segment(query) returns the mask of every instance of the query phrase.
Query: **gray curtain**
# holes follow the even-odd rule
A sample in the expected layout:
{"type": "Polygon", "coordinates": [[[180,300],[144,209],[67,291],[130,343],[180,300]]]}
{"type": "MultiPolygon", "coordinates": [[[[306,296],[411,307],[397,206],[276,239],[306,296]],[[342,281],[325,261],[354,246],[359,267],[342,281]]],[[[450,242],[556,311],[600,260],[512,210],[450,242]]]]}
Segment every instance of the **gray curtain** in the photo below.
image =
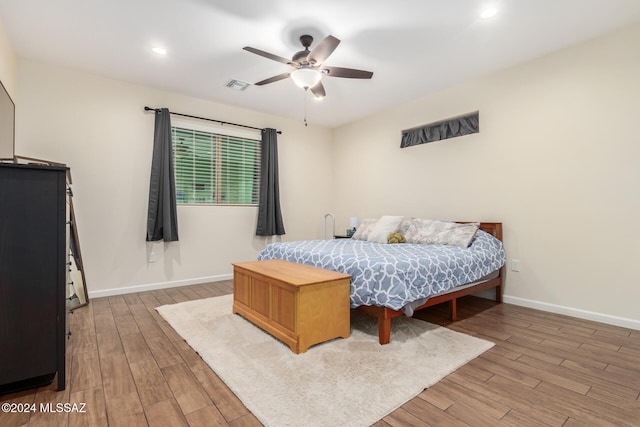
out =
{"type": "Polygon", "coordinates": [[[475,112],[467,115],[442,121],[411,129],[402,131],[401,148],[447,139],[479,132],[479,113],[475,112]]]}
{"type": "Polygon", "coordinates": [[[171,130],[170,113],[167,108],[156,109],[155,118],[154,145],[151,172],[148,210],[147,241],[156,241],[163,240],[167,242],[178,240],[177,214],[176,208],[175,185],[171,138],[171,130]]]}
{"type": "Polygon", "coordinates": [[[277,141],[277,130],[268,128],[262,131],[261,156],[261,174],[258,215],[256,235],[263,236],[284,235],[285,231],[281,212],[279,196],[278,162],[277,141]]]}

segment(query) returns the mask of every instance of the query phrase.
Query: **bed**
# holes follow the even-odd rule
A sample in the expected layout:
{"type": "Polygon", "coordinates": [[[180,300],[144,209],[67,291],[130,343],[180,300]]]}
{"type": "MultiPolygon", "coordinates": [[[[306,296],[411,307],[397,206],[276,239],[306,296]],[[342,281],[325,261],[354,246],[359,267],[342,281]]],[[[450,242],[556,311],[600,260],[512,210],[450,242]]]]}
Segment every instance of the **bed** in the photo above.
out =
{"type": "Polygon", "coordinates": [[[496,301],[501,302],[505,256],[502,244],[502,223],[475,223],[479,226],[467,248],[449,245],[407,243],[397,244],[377,243],[365,240],[352,239],[315,240],[273,243],[266,246],[257,259],[282,259],[345,273],[351,275],[351,308],[376,317],[378,321],[378,332],[380,345],[390,343],[391,320],[395,317],[406,315],[411,316],[414,311],[449,301],[452,320],[456,321],[456,302],[457,298],[484,290],[495,288],[496,301]]]}

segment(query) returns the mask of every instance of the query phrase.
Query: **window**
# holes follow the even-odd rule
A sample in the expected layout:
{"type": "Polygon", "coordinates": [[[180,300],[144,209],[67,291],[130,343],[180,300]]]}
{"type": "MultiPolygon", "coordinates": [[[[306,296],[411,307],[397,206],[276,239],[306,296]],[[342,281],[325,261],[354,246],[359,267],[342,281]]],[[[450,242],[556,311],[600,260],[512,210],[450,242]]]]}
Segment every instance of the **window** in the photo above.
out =
{"type": "Polygon", "coordinates": [[[227,130],[219,131],[212,127],[195,126],[191,123],[183,124],[175,121],[172,130],[172,141],[174,160],[177,204],[243,205],[257,205],[260,179],[260,135],[249,134],[227,130]]]}

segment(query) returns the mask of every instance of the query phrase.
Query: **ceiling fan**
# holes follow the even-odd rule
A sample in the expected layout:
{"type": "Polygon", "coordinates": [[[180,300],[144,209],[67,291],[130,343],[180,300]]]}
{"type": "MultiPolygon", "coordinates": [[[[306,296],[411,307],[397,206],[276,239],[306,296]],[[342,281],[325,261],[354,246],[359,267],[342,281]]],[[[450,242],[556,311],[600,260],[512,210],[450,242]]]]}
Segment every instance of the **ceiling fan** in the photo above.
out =
{"type": "Polygon", "coordinates": [[[305,90],[310,90],[316,98],[322,98],[327,94],[321,81],[322,76],[361,79],[372,79],[373,72],[341,67],[325,66],[324,62],[333,52],[339,44],[340,40],[330,35],[325,38],[311,50],[308,50],[313,41],[313,37],[309,35],[301,35],[300,41],[304,49],[294,54],[290,60],[286,58],[248,46],[244,47],[244,50],[287,65],[293,69],[289,71],[260,81],[254,84],[259,86],[282,80],[291,77],[296,84],[305,90]]]}

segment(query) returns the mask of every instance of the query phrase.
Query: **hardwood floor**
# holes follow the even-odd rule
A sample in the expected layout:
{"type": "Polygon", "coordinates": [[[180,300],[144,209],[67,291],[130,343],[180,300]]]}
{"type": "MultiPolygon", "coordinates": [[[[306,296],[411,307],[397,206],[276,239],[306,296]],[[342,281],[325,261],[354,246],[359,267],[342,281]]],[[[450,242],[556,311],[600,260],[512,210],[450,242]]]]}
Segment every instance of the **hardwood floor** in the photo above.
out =
{"type": "MultiPolygon", "coordinates": [[[[497,345],[376,423],[376,427],[399,426],[640,426],[640,331],[626,329],[486,300],[466,296],[458,302],[459,321],[452,324],[447,320],[447,304],[420,312],[420,318],[493,341],[497,345]]],[[[36,404],[36,412],[0,413],[0,426],[259,426],[259,422],[201,359],[154,310],[156,306],[232,293],[232,282],[221,282],[96,299],[68,316],[72,335],[67,344],[67,389],[56,393],[52,386],[1,396],[0,402],[36,404]],[[52,413],[39,411],[40,403],[70,403],[85,411],[52,413]]]]}

